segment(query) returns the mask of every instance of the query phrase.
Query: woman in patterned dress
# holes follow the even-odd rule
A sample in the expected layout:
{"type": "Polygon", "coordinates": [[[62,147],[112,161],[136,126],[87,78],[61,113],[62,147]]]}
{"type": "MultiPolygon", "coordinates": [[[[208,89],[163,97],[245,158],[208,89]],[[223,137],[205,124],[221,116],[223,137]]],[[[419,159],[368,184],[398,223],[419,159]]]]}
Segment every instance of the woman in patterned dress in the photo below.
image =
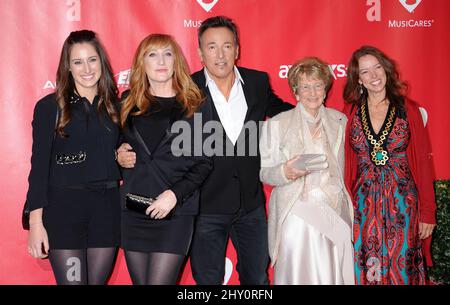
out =
{"type": "Polygon", "coordinates": [[[435,225],[435,204],[433,186],[433,170],[429,140],[417,104],[405,97],[406,86],[400,79],[394,62],[379,50],[370,46],[364,46],[353,53],[348,66],[348,76],[344,91],[346,106],[344,110],[348,117],[346,137],[346,184],[353,198],[354,212],[354,225],[355,275],[357,284],[424,284],[426,280],[426,265],[431,265],[430,245],[431,235],[435,225]]]}

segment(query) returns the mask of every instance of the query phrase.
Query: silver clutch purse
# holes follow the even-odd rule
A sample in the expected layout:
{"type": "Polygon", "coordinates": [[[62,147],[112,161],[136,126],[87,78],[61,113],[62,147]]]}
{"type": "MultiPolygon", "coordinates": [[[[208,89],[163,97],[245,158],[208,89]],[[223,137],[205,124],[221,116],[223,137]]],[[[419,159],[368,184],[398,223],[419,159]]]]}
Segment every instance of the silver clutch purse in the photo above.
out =
{"type": "Polygon", "coordinates": [[[324,154],[302,154],[298,160],[293,164],[295,168],[302,170],[314,171],[318,170],[322,170],[328,168],[327,156],[324,154]]]}

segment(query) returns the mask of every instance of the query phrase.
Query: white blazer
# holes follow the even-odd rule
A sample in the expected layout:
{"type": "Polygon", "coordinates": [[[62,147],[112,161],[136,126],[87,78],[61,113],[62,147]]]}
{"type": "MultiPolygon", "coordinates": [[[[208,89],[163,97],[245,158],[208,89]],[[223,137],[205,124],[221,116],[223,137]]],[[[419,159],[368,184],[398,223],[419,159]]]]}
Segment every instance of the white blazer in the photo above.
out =
{"type": "MultiPolygon", "coordinates": [[[[285,162],[300,154],[304,153],[305,148],[303,143],[301,111],[299,103],[294,109],[279,114],[269,120],[265,121],[262,127],[260,138],[260,145],[261,163],[260,178],[262,182],[274,186],[271,195],[269,203],[268,230],[268,237],[269,253],[271,260],[272,267],[276,261],[280,238],[281,227],[295,201],[298,199],[304,187],[305,179],[301,177],[293,181],[287,179],[284,173],[283,166],[285,162]]],[[[344,173],[344,150],[345,128],[347,120],[346,116],[342,113],[336,110],[329,108],[324,108],[324,114],[322,118],[324,130],[330,143],[332,153],[336,158],[340,171],[339,176],[343,185],[345,185],[343,177],[344,173]]],[[[353,208],[351,199],[345,187],[344,188],[345,195],[347,198],[348,208],[353,224],[353,208]]]]}

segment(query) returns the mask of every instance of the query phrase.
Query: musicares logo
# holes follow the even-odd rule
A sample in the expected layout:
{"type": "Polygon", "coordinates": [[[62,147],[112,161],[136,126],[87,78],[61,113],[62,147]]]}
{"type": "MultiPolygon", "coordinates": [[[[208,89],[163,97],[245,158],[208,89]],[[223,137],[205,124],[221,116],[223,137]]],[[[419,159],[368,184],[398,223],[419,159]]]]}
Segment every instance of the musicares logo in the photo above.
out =
{"type": "Polygon", "coordinates": [[[412,4],[409,4],[407,3],[412,1],[410,0],[399,0],[399,1],[406,10],[410,13],[412,13],[415,9],[421,2],[423,0],[414,0],[416,1],[412,4]]]}
{"type": "MultiPolygon", "coordinates": [[[[411,18],[409,19],[391,19],[387,20],[387,28],[430,28],[433,26],[435,19],[415,19],[411,18]]],[[[366,13],[366,17],[369,22],[381,22],[381,0],[367,0],[366,5],[370,6],[366,13]]],[[[423,0],[398,0],[401,5],[411,14],[415,12],[414,11],[423,0]]]]}
{"type": "Polygon", "coordinates": [[[208,12],[217,4],[219,0],[197,0],[197,1],[203,9],[207,12],[208,12]]]}
{"type": "MultiPolygon", "coordinates": [[[[367,13],[367,20],[371,22],[376,21],[381,21],[381,0],[367,0],[366,5],[371,6],[368,10],[367,13]]],[[[423,0],[399,0],[399,3],[410,13],[412,13],[418,6],[422,1],[423,0]],[[414,1],[414,3],[411,2],[414,1]]]]}

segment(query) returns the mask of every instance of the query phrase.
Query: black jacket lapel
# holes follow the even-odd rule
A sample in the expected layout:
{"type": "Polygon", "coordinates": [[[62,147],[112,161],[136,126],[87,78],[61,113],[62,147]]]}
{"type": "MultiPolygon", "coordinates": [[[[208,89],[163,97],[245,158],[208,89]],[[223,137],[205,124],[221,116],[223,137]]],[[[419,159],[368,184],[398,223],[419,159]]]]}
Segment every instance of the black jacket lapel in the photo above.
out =
{"type": "Polygon", "coordinates": [[[251,114],[257,101],[256,102],[256,97],[252,94],[253,92],[249,90],[252,88],[251,79],[248,78],[246,73],[242,69],[238,68],[240,74],[244,82],[242,85],[247,105],[247,111],[246,116],[244,122],[244,124],[251,119],[251,114]]]}
{"type": "Polygon", "coordinates": [[[135,117],[134,116],[130,118],[129,123],[129,129],[135,139],[140,145],[143,150],[147,153],[147,155],[151,156],[152,154],[149,149],[147,145],[145,143],[139,132],[135,126],[134,121],[135,117]]]}
{"type": "Polygon", "coordinates": [[[164,136],[163,136],[159,142],[151,152],[152,154],[165,144],[172,137],[171,128],[173,123],[183,117],[183,113],[182,106],[177,102],[173,108],[172,108],[167,128],[166,128],[164,136]]]}
{"type": "Polygon", "coordinates": [[[171,127],[173,123],[183,117],[183,110],[181,109],[181,105],[177,104],[172,108],[171,113],[169,119],[168,125],[163,135],[158,143],[153,150],[150,150],[143,139],[139,132],[135,126],[134,121],[135,117],[131,117],[129,124],[129,128],[133,136],[140,145],[142,149],[146,152],[147,155],[151,156],[162,146],[170,139],[172,135],[171,131],[171,127]]]}

